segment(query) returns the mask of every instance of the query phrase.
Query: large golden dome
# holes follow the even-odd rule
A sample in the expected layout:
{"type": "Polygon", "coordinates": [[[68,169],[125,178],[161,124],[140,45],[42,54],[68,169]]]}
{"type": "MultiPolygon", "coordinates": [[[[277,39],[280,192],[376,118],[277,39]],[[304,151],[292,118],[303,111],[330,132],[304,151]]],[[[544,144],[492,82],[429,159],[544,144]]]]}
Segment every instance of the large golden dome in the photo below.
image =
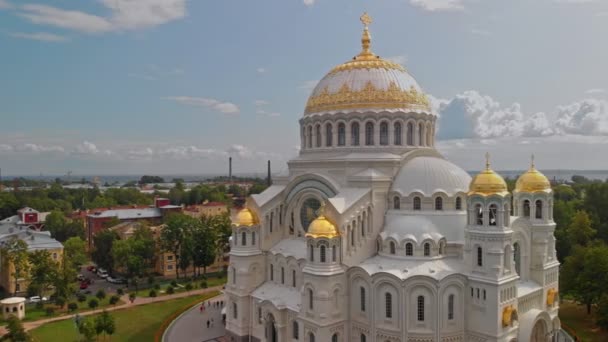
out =
{"type": "Polygon", "coordinates": [[[550,182],[547,177],[535,168],[534,162],[532,156],[532,162],[530,167],[528,171],[521,175],[517,180],[515,188],[515,192],[530,192],[528,193],[551,191],[551,186],[550,182]]]}
{"type": "Polygon", "coordinates": [[[235,226],[252,226],[258,223],[257,222],[257,221],[254,214],[247,208],[243,208],[245,209],[240,210],[235,217],[232,223],[235,226]]]}
{"type": "Polygon", "coordinates": [[[489,157],[487,153],[486,158],[486,168],[481,172],[474,177],[471,182],[469,186],[469,191],[468,195],[480,195],[484,196],[495,195],[499,195],[503,196],[508,194],[508,190],[507,185],[504,179],[490,168],[489,157]]]}
{"type": "Polygon", "coordinates": [[[317,84],[307,102],[305,115],[320,113],[360,109],[367,110],[400,110],[431,113],[428,100],[414,78],[399,64],[382,58],[376,55],[370,50],[371,37],[367,26],[371,23],[371,19],[366,13],[360,18],[364,25],[362,40],[362,51],[351,60],[335,67],[317,84]]]}
{"type": "Polygon", "coordinates": [[[324,202],[319,210],[319,215],[316,219],[311,222],[305,235],[307,237],[318,238],[322,237],[330,239],[339,236],[339,232],[335,225],[327,219],[324,215],[324,202]]]}

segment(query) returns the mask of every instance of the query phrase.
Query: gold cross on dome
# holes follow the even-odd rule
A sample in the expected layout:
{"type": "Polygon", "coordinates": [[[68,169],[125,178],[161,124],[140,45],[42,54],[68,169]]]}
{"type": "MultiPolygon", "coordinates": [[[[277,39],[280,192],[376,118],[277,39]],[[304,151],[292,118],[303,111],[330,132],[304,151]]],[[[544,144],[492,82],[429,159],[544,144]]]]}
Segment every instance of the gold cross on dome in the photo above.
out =
{"type": "Polygon", "coordinates": [[[361,21],[364,25],[366,27],[370,24],[372,23],[372,18],[366,13],[368,12],[364,12],[362,16],[360,18],[361,21]]]}
{"type": "Polygon", "coordinates": [[[535,157],[533,153],[531,156],[531,167],[532,169],[535,168],[535,157]]]}
{"type": "Polygon", "coordinates": [[[489,152],[486,152],[485,156],[486,160],[486,169],[490,169],[490,156],[489,152]]]}

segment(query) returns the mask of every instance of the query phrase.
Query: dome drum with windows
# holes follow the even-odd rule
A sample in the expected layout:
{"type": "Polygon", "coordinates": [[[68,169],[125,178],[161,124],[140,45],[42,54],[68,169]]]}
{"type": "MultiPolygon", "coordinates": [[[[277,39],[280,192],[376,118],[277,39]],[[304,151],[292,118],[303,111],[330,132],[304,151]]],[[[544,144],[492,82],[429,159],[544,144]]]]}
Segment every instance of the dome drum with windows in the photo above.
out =
{"type": "Polygon", "coordinates": [[[232,222],[233,227],[234,226],[252,226],[257,224],[257,220],[254,214],[250,209],[246,208],[239,210],[232,222]]]}

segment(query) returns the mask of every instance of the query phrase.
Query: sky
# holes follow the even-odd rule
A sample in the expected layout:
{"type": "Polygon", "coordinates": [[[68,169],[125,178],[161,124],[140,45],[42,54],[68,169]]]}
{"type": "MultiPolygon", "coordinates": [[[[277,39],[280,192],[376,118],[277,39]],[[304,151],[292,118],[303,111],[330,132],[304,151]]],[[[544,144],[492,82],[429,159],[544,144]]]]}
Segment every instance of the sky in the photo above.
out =
{"type": "Polygon", "coordinates": [[[272,160],[274,172],[286,169],[286,162],[297,155],[299,143],[298,122],[313,86],[332,68],[360,52],[361,14],[366,10],[371,17],[372,51],[404,65],[429,96],[438,115],[438,150],[467,171],[483,168],[484,154],[490,152],[494,169],[514,170],[527,168],[532,153],[539,169],[608,169],[608,15],[608,2],[601,0],[249,0],[81,0],[0,0],[0,167],[5,175],[65,174],[69,170],[75,175],[140,174],[205,174],[226,172],[228,155],[233,157],[235,173],[264,172],[267,160],[272,160]]]}

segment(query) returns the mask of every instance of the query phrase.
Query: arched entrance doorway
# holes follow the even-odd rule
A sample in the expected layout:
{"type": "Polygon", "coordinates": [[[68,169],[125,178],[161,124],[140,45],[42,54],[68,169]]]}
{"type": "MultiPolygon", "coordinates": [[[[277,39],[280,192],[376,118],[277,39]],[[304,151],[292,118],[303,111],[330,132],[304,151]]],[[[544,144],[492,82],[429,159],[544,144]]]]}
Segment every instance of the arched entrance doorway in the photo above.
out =
{"type": "Polygon", "coordinates": [[[267,317],[266,322],[266,333],[267,341],[270,342],[278,342],[277,330],[276,329],[275,319],[273,315],[269,314],[267,317]]]}
{"type": "Polygon", "coordinates": [[[539,319],[535,324],[532,330],[530,342],[546,342],[547,340],[546,336],[547,334],[547,328],[546,324],[543,319],[539,319]]]}

